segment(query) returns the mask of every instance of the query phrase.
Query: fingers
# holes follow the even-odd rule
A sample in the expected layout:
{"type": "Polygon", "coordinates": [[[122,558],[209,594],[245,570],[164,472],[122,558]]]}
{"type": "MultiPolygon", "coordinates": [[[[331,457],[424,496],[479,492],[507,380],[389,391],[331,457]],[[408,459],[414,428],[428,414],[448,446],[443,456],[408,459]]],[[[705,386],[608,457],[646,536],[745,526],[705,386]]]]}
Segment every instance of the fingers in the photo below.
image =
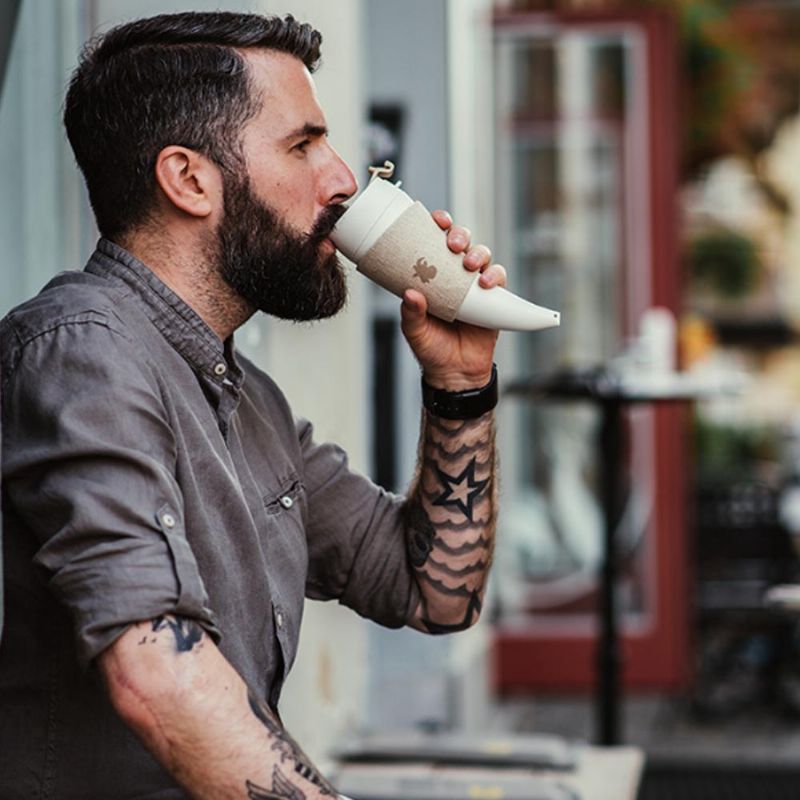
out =
{"type": "Polygon", "coordinates": [[[450,250],[455,253],[463,253],[470,247],[471,233],[469,229],[465,227],[457,225],[453,225],[447,232],[447,243],[450,250]]]}
{"type": "Polygon", "coordinates": [[[440,210],[436,210],[432,212],[432,217],[442,230],[448,231],[453,224],[452,218],[448,211],[440,210]]]}
{"type": "Polygon", "coordinates": [[[432,211],[432,216],[439,227],[443,230],[447,232],[447,243],[450,250],[455,253],[461,253],[467,251],[470,245],[471,233],[469,229],[463,226],[454,225],[452,218],[449,213],[443,210],[432,211]]]}
{"type": "Polygon", "coordinates": [[[469,249],[466,254],[463,261],[465,268],[471,271],[480,270],[484,270],[491,262],[491,251],[486,245],[477,245],[469,249]]]}
{"type": "Polygon", "coordinates": [[[505,287],[507,283],[507,273],[503,266],[491,263],[492,254],[489,248],[484,245],[477,245],[468,250],[463,261],[465,268],[470,271],[481,271],[480,284],[483,288],[491,288],[495,286],[505,287]]]}
{"type": "Polygon", "coordinates": [[[507,284],[507,273],[504,267],[498,264],[493,264],[485,269],[481,274],[479,280],[479,284],[484,288],[491,288],[495,286],[505,287],[507,284]]]}
{"type": "Polygon", "coordinates": [[[505,268],[497,264],[491,264],[492,253],[488,247],[481,244],[474,246],[470,246],[471,236],[470,230],[464,226],[454,225],[451,215],[447,211],[439,210],[432,212],[432,217],[440,228],[447,232],[447,243],[450,250],[455,253],[465,253],[463,261],[465,268],[470,271],[481,271],[480,285],[485,288],[507,285],[507,274],[505,268]]]}

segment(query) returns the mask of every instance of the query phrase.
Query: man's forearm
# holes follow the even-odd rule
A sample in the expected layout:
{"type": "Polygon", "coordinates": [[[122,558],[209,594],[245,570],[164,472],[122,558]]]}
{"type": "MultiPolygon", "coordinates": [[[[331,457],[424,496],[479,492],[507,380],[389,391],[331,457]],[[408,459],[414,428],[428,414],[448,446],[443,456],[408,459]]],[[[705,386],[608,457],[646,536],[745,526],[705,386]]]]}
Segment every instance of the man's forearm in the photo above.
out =
{"type": "Polygon", "coordinates": [[[182,618],[163,617],[133,626],[99,658],[99,663],[116,709],[173,777],[196,798],[246,798],[250,800],[303,799],[339,797],[331,785],[321,776],[268,707],[248,687],[196,622],[182,618]]]}
{"type": "Polygon", "coordinates": [[[496,497],[494,413],[490,412],[474,420],[447,420],[427,414],[423,424],[419,478],[407,504],[407,529],[409,558],[415,572],[421,596],[421,601],[412,624],[419,629],[436,634],[464,630],[476,621],[480,613],[494,544],[496,497]]]}

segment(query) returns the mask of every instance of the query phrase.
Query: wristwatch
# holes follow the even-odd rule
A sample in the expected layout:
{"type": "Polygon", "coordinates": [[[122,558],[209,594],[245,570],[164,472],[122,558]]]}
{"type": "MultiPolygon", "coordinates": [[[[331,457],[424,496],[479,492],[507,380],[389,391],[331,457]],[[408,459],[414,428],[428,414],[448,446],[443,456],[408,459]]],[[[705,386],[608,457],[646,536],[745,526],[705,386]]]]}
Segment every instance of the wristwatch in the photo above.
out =
{"type": "Polygon", "coordinates": [[[475,419],[494,409],[498,401],[497,374],[497,366],[493,363],[491,377],[485,386],[479,388],[453,392],[435,388],[422,379],[422,393],[423,405],[428,412],[441,418],[453,420],[464,420],[475,419]]]}

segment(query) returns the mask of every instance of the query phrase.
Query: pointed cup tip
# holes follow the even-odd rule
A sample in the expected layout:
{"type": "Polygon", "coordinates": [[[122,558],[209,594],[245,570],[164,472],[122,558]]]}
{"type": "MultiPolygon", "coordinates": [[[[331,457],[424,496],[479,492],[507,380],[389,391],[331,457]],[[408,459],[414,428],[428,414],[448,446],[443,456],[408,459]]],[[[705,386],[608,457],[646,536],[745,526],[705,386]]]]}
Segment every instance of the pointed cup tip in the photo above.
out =
{"type": "Polygon", "coordinates": [[[456,316],[461,321],[496,330],[523,331],[536,331],[560,326],[560,312],[531,303],[501,287],[495,287],[491,289],[483,289],[476,280],[470,288],[456,316]]]}

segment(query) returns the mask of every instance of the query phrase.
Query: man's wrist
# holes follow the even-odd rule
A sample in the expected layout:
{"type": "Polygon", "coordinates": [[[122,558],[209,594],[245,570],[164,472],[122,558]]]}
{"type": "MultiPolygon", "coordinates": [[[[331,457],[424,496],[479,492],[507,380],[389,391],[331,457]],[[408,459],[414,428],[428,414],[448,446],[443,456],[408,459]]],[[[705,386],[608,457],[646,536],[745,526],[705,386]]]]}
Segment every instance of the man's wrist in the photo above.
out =
{"type": "Polygon", "coordinates": [[[492,364],[488,370],[469,375],[459,372],[450,372],[439,370],[435,371],[423,369],[422,376],[423,382],[435,389],[451,392],[471,391],[485,386],[490,383],[495,370],[496,365],[492,364]]]}
{"type": "Polygon", "coordinates": [[[423,405],[428,412],[434,415],[445,419],[460,420],[475,419],[494,409],[498,401],[497,378],[497,366],[493,364],[490,378],[484,384],[456,391],[439,388],[429,383],[424,375],[422,379],[422,391],[423,405]]]}

